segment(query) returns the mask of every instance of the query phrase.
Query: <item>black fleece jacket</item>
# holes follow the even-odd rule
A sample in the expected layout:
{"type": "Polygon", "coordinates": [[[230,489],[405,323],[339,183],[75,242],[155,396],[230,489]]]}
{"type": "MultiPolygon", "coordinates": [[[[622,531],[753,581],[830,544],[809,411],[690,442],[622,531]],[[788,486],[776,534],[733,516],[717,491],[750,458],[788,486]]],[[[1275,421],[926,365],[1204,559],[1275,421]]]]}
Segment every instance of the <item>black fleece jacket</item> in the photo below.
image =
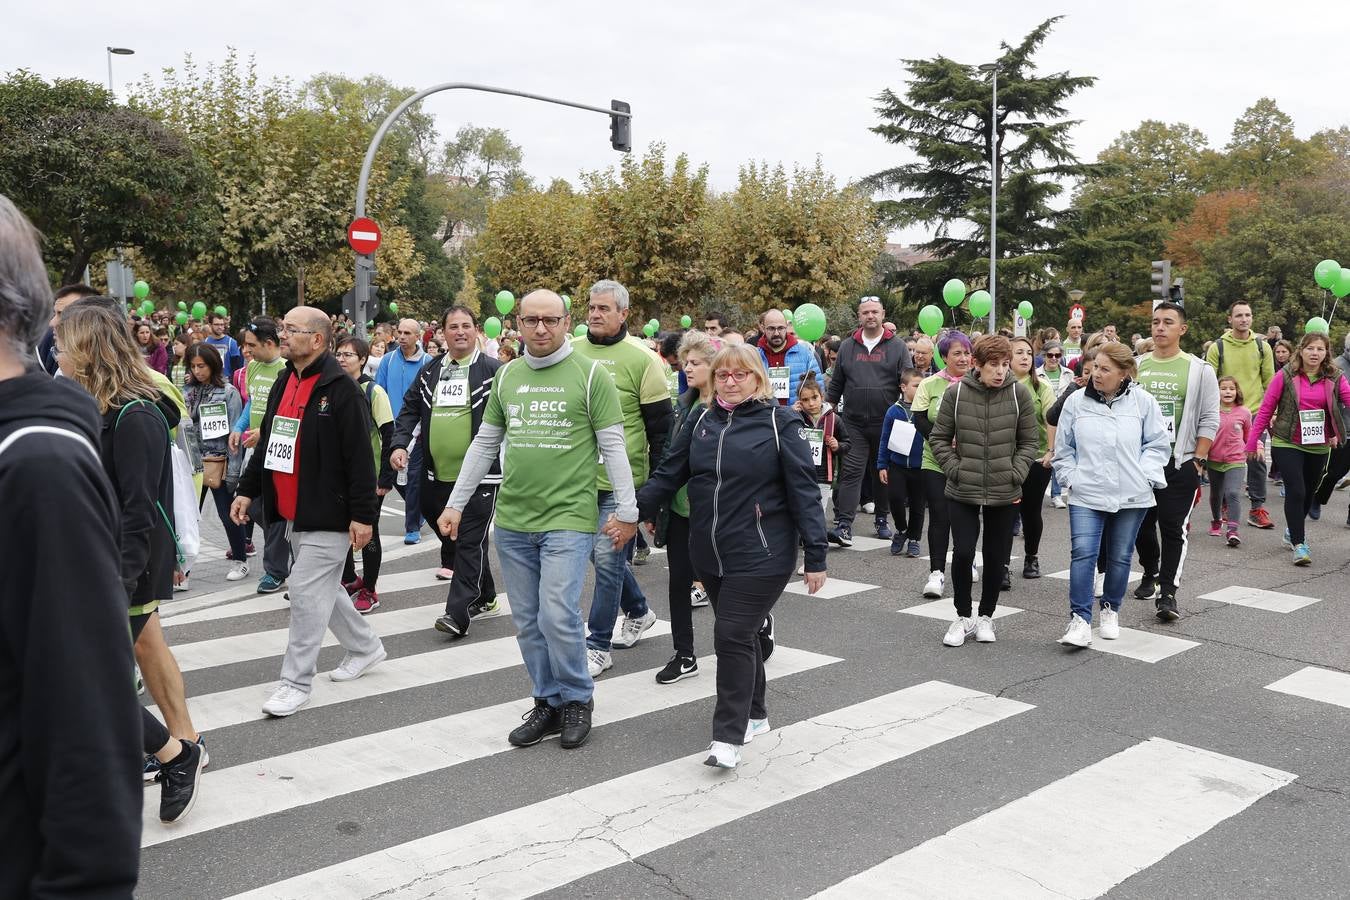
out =
{"type": "MultiPolygon", "coordinates": [[[[370,439],[370,420],[363,388],[345,373],[331,353],[325,353],[298,376],[319,379],[301,416],[298,450],[299,482],[294,529],[300,531],[347,531],[352,521],[373,526],[379,514],[376,492],[375,464],[370,439]]],[[[268,513],[277,509],[273,478],[263,467],[272,424],[290,378],[298,377],[293,364],[288,362],[271,390],[266,411],[260,427],[258,447],[240,479],[237,495],[255,499],[261,495],[268,513]]]]}
{"type": "Polygon", "coordinates": [[[73,382],[36,372],[0,382],[0,447],[21,429],[35,427],[60,431],[28,432],[0,450],[0,495],[7,511],[0,529],[0,542],[7,565],[0,566],[0,849],[0,897],[131,898],[137,881],[142,805],[140,711],[133,684],[133,658],[118,550],[119,504],[98,457],[101,424],[93,400],[73,382]]]}

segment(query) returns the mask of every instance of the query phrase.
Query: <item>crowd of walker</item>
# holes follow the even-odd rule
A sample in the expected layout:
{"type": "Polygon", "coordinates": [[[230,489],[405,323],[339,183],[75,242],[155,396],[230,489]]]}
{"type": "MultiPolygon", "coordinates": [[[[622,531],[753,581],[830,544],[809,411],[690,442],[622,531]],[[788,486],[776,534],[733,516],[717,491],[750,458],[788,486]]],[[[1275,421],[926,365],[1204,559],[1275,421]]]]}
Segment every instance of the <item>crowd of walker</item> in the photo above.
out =
{"type": "Polygon", "coordinates": [[[441,541],[435,574],[448,583],[444,612],[427,626],[458,642],[505,591],[535,701],[505,740],[524,748],[557,734],[564,749],[581,747],[591,730],[594,684],[657,620],[633,572],[654,546],[667,550],[672,657],[655,679],[661,686],[699,675],[694,610],[710,604],[717,685],[707,766],[734,770],[745,745],[770,730],[763,665],[774,651],[774,606],[795,573],[813,595],[825,585],[830,546],[851,547],[859,512],[898,558],[930,559],[913,592],[955,604],[941,643],[995,642],[999,596],[1013,587],[1012,548],[1023,540],[1022,579],[1038,580],[1045,512],[1066,509],[1072,545],[1066,630],[1056,640],[1073,649],[1116,638],[1136,553],[1144,574],[1133,595],[1172,622],[1203,482],[1210,484],[1210,537],[1239,548],[1244,501],[1249,525],[1268,529],[1266,441],[1283,486],[1285,541],[1297,566],[1312,564],[1308,527],[1350,466],[1344,443],[1350,349],[1335,361],[1325,335],[1307,333],[1295,347],[1253,335],[1250,305],[1233,303],[1228,328],[1200,358],[1182,350],[1187,310],[1169,301],[1155,307],[1149,341],[1126,346],[1110,326],[1088,333],[1081,318],[1031,338],[1001,334],[898,335],[874,296],[859,301],[854,332],[800,341],[782,310],[768,310],[746,335],[713,310],[695,327],[646,341],[628,332],[629,293],[606,279],[589,288],[583,333],[573,334],[571,302],[546,289],[522,297],[510,333],[489,341],[471,309],[452,305],[435,325],[398,321],[375,365],[367,342],[312,306],[252,320],[233,340],[225,322],[161,355],[118,302],[77,284],[51,292],[32,226],[0,196],[0,489],[12,512],[0,601],[0,838],[17,866],[0,867],[0,895],[60,876],[103,888],[135,875],[143,782],[160,785],[160,819],[175,823],[192,810],[209,757],[157,612],[193,576],[181,543],[209,494],[228,540],[226,581],[247,578],[256,534],[264,541],[258,593],[287,592],[290,630],[277,688],[261,707],[270,717],[289,717],[308,703],[326,630],[346,651],[330,680],[358,680],[387,657],[368,615],[379,609],[381,504],[392,489],[405,498],[405,542],[420,542],[424,519],[441,541]],[[134,663],[160,716],[138,703],[134,663]],[[594,571],[589,613],[582,618],[586,572],[594,571]]]}

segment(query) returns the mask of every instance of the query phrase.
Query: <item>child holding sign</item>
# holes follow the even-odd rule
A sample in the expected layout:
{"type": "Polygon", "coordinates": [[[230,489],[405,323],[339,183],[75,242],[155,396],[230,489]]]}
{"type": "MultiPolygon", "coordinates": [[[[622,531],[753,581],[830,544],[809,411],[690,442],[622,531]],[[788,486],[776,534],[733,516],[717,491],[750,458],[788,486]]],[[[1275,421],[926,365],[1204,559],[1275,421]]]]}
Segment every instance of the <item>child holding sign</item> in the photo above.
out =
{"type": "Polygon", "coordinates": [[[803,414],[807,428],[802,432],[810,444],[813,462],[815,463],[822,505],[828,520],[831,489],[837,469],[836,460],[846,453],[850,442],[842,420],[837,416],[831,405],[824,401],[823,391],[814,371],[808,371],[802,378],[798,387],[798,401],[793,407],[803,414]]]}
{"type": "Polygon", "coordinates": [[[234,562],[226,577],[227,581],[239,581],[248,575],[245,529],[230,520],[229,511],[242,462],[242,450],[231,453],[229,447],[230,424],[240,417],[244,405],[238,391],[225,380],[221,357],[213,345],[202,342],[190,346],[184,355],[189,378],[184,397],[190,419],[186,432],[193,457],[202,461],[203,484],[198,506],[203,504],[207,491],[211,493],[230,546],[228,558],[234,562]]]}
{"type": "Polygon", "coordinates": [[[921,554],[920,537],[923,531],[925,507],[921,471],[923,452],[923,440],[913,425],[911,409],[918,386],[923,377],[917,369],[906,369],[900,380],[900,396],[887,412],[884,420],[876,463],[881,483],[887,486],[888,501],[895,524],[890,553],[894,556],[906,555],[910,558],[918,558],[921,554]]]}
{"type": "Polygon", "coordinates": [[[1245,447],[1250,458],[1258,452],[1258,436],[1269,427],[1272,437],[1272,455],[1284,477],[1286,528],[1283,544],[1293,550],[1293,564],[1300,566],[1311,565],[1311,556],[1305,533],[1305,521],[1313,502],[1315,490],[1325,470],[1331,449],[1344,439],[1343,413],[1350,402],[1350,384],[1331,361],[1327,336],[1319,333],[1306,333],[1288,364],[1276,374],[1268,387],[1245,447]]]}

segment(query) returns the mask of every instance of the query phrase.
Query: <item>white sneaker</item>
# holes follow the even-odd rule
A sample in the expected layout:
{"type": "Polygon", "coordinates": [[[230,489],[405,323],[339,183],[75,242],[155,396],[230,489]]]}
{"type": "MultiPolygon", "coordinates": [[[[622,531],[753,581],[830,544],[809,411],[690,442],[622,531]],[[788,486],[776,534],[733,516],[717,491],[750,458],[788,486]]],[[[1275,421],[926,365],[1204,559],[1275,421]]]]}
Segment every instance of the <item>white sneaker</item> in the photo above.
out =
{"type": "Polygon", "coordinates": [[[262,711],[269,716],[278,717],[290,716],[310,701],[309,693],[288,685],[282,684],[262,707],[262,711]]]}
{"type": "Polygon", "coordinates": [[[1105,573],[1101,572],[1094,573],[1094,598],[1100,598],[1104,596],[1104,591],[1105,573]]]}
{"type": "Polygon", "coordinates": [[[631,648],[640,640],[644,632],[652,627],[658,619],[655,612],[649,609],[645,614],[636,618],[624,616],[618,634],[613,637],[611,642],[612,648],[621,649],[631,648]]]}
{"type": "Polygon", "coordinates": [[[612,655],[607,651],[603,651],[589,648],[586,650],[589,675],[593,678],[597,677],[613,666],[612,655]]]}
{"type": "Polygon", "coordinates": [[[696,586],[692,586],[690,593],[690,604],[692,608],[702,607],[710,605],[710,598],[705,590],[696,586]]]}
{"type": "Polygon", "coordinates": [[[188,577],[184,576],[180,582],[174,584],[173,589],[174,592],[186,592],[190,590],[188,577]]]}
{"type": "Polygon", "coordinates": [[[873,502],[868,502],[861,505],[861,511],[868,515],[873,515],[875,511],[875,506],[873,502]]]}
{"type": "Polygon", "coordinates": [[[982,642],[991,643],[996,641],[996,637],[992,617],[980,615],[976,620],[975,624],[974,637],[977,642],[982,642]]]}
{"type": "Polygon", "coordinates": [[[226,576],[226,580],[231,582],[241,580],[248,576],[249,572],[249,567],[245,561],[239,561],[233,563],[230,570],[226,576]]]}
{"type": "Polygon", "coordinates": [[[767,718],[763,719],[752,719],[748,720],[747,729],[744,744],[749,744],[758,735],[767,734],[771,729],[767,718]]]}
{"type": "Polygon", "coordinates": [[[1067,502],[1062,494],[1052,499],[1052,506],[1057,509],[1063,509],[1067,508],[1067,502]]]}
{"type": "Polygon", "coordinates": [[[355,680],[386,659],[387,653],[382,644],[377,650],[370,654],[362,656],[349,653],[345,655],[343,661],[333,670],[329,674],[330,679],[335,682],[343,682],[355,680]]]}
{"type": "Polygon", "coordinates": [[[1114,640],[1120,638],[1119,613],[1108,606],[1103,605],[1100,613],[1099,636],[1106,640],[1114,640]]]}
{"type": "Polygon", "coordinates": [[[804,576],[805,572],[804,563],[799,565],[796,572],[797,577],[804,576]]]}
{"type": "Polygon", "coordinates": [[[1092,642],[1091,626],[1077,614],[1073,615],[1064,635],[1057,641],[1061,644],[1087,648],[1092,642]]]}
{"type": "Polygon", "coordinates": [[[972,583],[978,583],[980,579],[980,572],[978,566],[972,565],[972,583]]]}
{"type": "Polygon", "coordinates": [[[732,744],[713,740],[709,748],[709,754],[703,763],[707,766],[728,769],[734,769],[740,761],[740,748],[732,744]]]}
{"type": "Polygon", "coordinates": [[[923,597],[933,599],[941,599],[945,584],[945,576],[943,572],[939,570],[931,571],[922,593],[923,597]]]}
{"type": "Polygon", "coordinates": [[[962,646],[967,638],[974,633],[976,627],[973,618],[958,616],[946,632],[942,642],[945,646],[952,647],[962,646]]]}

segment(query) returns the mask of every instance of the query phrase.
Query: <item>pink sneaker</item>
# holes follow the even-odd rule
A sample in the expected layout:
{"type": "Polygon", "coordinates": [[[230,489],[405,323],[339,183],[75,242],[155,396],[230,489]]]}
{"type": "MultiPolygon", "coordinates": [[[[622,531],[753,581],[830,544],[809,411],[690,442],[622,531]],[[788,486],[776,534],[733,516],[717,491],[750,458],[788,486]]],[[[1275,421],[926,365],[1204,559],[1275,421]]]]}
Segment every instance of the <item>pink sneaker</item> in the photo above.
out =
{"type": "Polygon", "coordinates": [[[1237,523],[1230,522],[1227,529],[1226,536],[1226,542],[1229,547],[1235,548],[1241,545],[1237,523]]]}
{"type": "Polygon", "coordinates": [[[1220,520],[1212,520],[1210,525],[1208,534],[1215,537],[1219,537],[1223,536],[1222,523],[1220,520]]]}
{"type": "Polygon", "coordinates": [[[363,615],[368,614],[379,607],[380,602],[377,594],[363,587],[358,592],[355,596],[353,601],[355,609],[363,615]]]}
{"type": "Polygon", "coordinates": [[[349,596],[353,596],[364,589],[364,583],[361,577],[357,576],[354,581],[345,583],[342,586],[347,592],[349,596]]]}
{"type": "Polygon", "coordinates": [[[453,578],[453,570],[445,567],[436,568],[435,577],[439,580],[448,581],[453,578]]]}

